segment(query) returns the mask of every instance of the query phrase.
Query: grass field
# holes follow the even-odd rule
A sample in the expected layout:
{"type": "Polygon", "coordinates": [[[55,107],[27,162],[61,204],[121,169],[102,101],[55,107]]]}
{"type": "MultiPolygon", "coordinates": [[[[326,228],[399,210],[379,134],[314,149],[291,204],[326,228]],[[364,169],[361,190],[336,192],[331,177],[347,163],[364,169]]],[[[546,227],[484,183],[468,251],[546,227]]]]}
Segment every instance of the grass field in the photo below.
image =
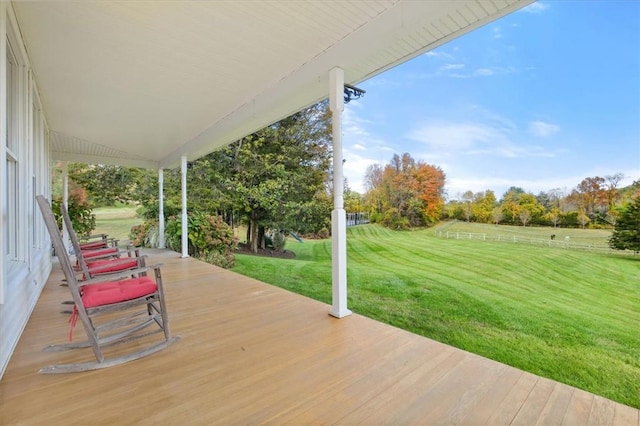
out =
{"type": "Polygon", "coordinates": [[[94,234],[103,233],[107,234],[111,237],[115,238],[122,242],[129,240],[129,233],[132,226],[142,223],[142,220],[136,217],[136,206],[122,206],[120,207],[115,207],[97,208],[92,211],[96,217],[96,228],[93,232],[94,234]]]}
{"type": "Polygon", "coordinates": [[[453,221],[451,222],[446,222],[435,228],[435,231],[449,232],[478,233],[496,236],[513,237],[511,236],[534,238],[549,239],[552,234],[556,236],[556,240],[560,241],[564,240],[568,237],[571,242],[585,244],[608,245],[608,239],[613,231],[609,229],[581,229],[538,227],[534,227],[530,226],[526,227],[518,226],[471,223],[460,221],[453,221]]]}
{"type": "MultiPolygon", "coordinates": [[[[437,238],[433,229],[409,232],[393,232],[372,224],[348,229],[348,251],[349,307],[355,312],[555,380],[566,383],[640,409],[640,257],[600,254],[556,248],[473,240],[469,241],[437,238]]],[[[297,252],[296,260],[288,260],[238,255],[235,271],[327,303],[331,303],[331,241],[306,241],[301,244],[290,239],[286,248],[297,252]]],[[[606,240],[608,231],[571,230],[571,238],[606,240]]],[[[553,229],[513,227],[512,232],[538,232],[548,236],[553,229]]],[[[456,226],[472,226],[472,232],[485,232],[468,223],[456,226]]],[[[503,232],[509,227],[498,226],[503,232]]]]}

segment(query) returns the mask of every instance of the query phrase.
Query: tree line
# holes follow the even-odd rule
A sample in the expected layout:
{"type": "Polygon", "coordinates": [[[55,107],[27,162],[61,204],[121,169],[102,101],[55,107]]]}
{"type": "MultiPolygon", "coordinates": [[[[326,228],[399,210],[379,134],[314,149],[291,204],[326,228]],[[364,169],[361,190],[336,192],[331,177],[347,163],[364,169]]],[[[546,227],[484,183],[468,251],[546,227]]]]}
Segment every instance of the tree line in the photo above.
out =
{"type": "Polygon", "coordinates": [[[632,188],[640,186],[635,183],[628,192],[622,191],[617,187],[625,175],[618,173],[602,177],[587,177],[569,192],[558,189],[539,192],[537,196],[518,187],[510,187],[498,201],[493,191],[489,190],[475,193],[468,191],[462,194],[459,198],[446,204],[442,218],[450,218],[472,222],[519,225],[526,226],[531,225],[573,227],[613,227],[626,203],[635,193],[632,188]]]}
{"type": "MultiPolygon", "coordinates": [[[[326,100],[189,163],[187,185],[190,226],[206,226],[206,232],[190,231],[190,248],[196,251],[206,245],[202,235],[213,232],[210,227],[247,225],[246,244],[254,252],[271,244],[278,249],[284,248],[284,234],[291,232],[328,237],[331,228],[330,214],[333,207],[331,123],[331,115],[326,100]],[[208,217],[221,217],[220,221],[208,217]]],[[[345,210],[349,213],[368,213],[371,220],[393,229],[404,229],[430,226],[441,220],[454,219],[475,222],[529,226],[534,225],[577,227],[613,226],[631,200],[639,194],[640,182],[622,190],[618,186],[624,176],[620,174],[602,177],[587,177],[569,192],[556,189],[535,194],[513,186],[498,199],[493,191],[465,192],[455,200],[445,202],[445,175],[441,168],[415,159],[408,153],[393,155],[388,164],[373,164],[366,170],[364,195],[351,190],[346,179],[344,192],[345,210]]],[[[69,164],[69,173],[73,185],[70,204],[79,211],[88,206],[112,205],[116,202],[135,203],[140,206],[139,214],[147,221],[135,237],[137,241],[147,241],[150,230],[157,229],[159,203],[157,171],[104,165],[69,164]]],[[[179,243],[181,199],[181,170],[177,168],[164,171],[164,211],[170,222],[168,241],[179,243]]],[[[228,229],[219,229],[220,240],[228,240],[228,229]]]]}

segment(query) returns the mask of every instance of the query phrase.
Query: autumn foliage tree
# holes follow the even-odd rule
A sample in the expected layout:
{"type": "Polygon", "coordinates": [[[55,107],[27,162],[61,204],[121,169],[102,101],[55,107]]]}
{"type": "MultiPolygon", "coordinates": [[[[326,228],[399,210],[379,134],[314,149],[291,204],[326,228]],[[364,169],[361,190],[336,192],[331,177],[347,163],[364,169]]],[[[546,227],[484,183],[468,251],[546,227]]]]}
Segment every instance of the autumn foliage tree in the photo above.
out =
{"type": "Polygon", "coordinates": [[[365,178],[368,190],[366,199],[374,213],[380,214],[382,223],[386,226],[398,229],[430,225],[438,220],[444,203],[443,196],[445,176],[442,170],[438,167],[414,160],[410,154],[406,153],[401,156],[394,154],[389,164],[384,167],[378,166],[370,167],[365,178]]]}

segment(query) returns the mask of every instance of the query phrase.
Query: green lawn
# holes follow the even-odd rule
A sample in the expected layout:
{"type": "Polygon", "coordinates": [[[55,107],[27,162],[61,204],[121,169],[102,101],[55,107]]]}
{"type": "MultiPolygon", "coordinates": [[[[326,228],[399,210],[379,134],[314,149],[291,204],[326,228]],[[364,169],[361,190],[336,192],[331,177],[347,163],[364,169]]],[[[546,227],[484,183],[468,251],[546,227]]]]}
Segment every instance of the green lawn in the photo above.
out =
{"type": "MultiPolygon", "coordinates": [[[[555,380],[563,382],[640,409],[640,257],[601,254],[521,244],[436,238],[433,229],[409,232],[393,232],[374,224],[348,229],[348,251],[349,307],[355,312],[555,380]]],[[[295,261],[238,255],[235,271],[327,303],[331,302],[331,282],[330,241],[306,241],[302,244],[290,239],[286,248],[297,252],[295,261]]],[[[598,234],[606,231],[574,230],[571,238],[604,238],[598,234]]],[[[529,228],[548,235],[553,228],[529,228]]]]}
{"type": "Polygon", "coordinates": [[[92,210],[96,217],[96,229],[92,232],[95,234],[104,233],[123,242],[128,241],[131,227],[142,223],[142,219],[136,218],[136,206],[128,206],[96,208],[92,210]]]}
{"type": "Polygon", "coordinates": [[[461,221],[454,221],[450,222],[446,222],[436,228],[435,231],[449,232],[480,233],[489,236],[517,237],[548,240],[553,233],[557,241],[563,241],[568,237],[571,242],[583,244],[592,244],[608,246],[608,239],[612,234],[612,229],[581,229],[520,226],[469,223],[461,221]]]}

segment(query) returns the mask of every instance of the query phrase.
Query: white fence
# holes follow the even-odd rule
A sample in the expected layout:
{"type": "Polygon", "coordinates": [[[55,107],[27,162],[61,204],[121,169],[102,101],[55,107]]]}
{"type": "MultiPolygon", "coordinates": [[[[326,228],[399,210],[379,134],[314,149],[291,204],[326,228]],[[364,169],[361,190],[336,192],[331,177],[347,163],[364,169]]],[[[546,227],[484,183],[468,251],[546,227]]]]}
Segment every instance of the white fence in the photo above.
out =
{"type": "Polygon", "coordinates": [[[493,241],[499,241],[515,243],[521,243],[535,245],[539,245],[569,249],[585,250],[604,253],[629,254],[633,253],[630,251],[613,250],[608,245],[588,243],[581,243],[572,241],[568,238],[562,239],[540,238],[534,238],[512,235],[497,235],[481,233],[455,232],[446,231],[436,231],[436,236],[449,239],[470,240],[493,241]]]}

